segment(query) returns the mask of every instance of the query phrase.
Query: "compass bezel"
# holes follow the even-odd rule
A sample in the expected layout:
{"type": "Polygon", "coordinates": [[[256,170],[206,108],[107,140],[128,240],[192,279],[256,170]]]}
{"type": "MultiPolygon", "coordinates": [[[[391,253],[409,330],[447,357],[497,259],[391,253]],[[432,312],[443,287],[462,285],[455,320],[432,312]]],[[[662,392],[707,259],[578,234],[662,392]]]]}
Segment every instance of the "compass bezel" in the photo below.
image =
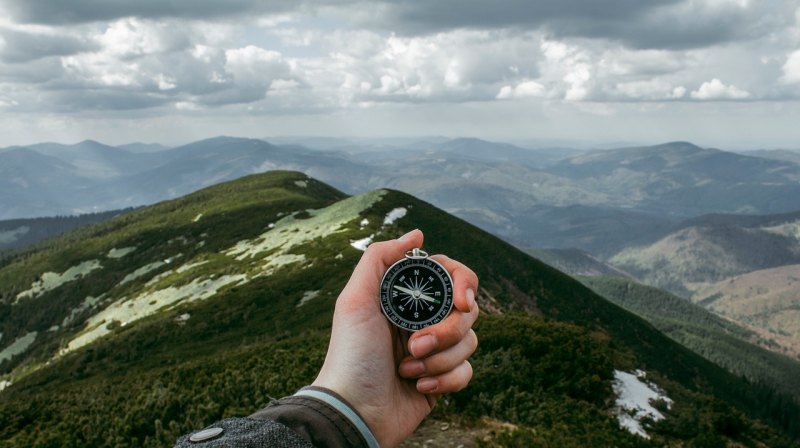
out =
{"type": "Polygon", "coordinates": [[[406,258],[397,261],[386,271],[381,282],[380,293],[380,303],[383,314],[396,326],[402,329],[414,332],[442,321],[450,312],[453,306],[453,281],[447,269],[439,263],[427,257],[406,256],[406,258]],[[397,303],[400,299],[394,300],[391,293],[394,285],[403,272],[413,269],[426,270],[425,276],[429,275],[441,284],[442,295],[441,304],[436,304],[439,308],[435,313],[420,320],[416,320],[402,316],[397,309],[397,303]]]}

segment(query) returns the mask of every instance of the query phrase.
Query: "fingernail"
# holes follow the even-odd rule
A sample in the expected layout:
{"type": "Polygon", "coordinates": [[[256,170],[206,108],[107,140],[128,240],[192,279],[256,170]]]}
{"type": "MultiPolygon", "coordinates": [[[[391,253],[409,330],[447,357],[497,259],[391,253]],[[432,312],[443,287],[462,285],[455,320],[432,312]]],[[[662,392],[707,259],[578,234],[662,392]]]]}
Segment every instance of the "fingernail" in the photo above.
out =
{"type": "Polygon", "coordinates": [[[417,390],[422,393],[431,393],[435,392],[438,388],[438,380],[434,378],[423,378],[418,380],[417,385],[417,390]]]}
{"type": "Polygon", "coordinates": [[[436,348],[437,344],[436,338],[432,335],[425,335],[418,338],[411,342],[410,350],[412,355],[416,358],[420,358],[425,356],[429,354],[436,348]]]}
{"type": "Polygon", "coordinates": [[[421,361],[416,360],[405,363],[403,369],[406,374],[406,376],[411,377],[415,377],[420,376],[425,373],[425,364],[421,361]]]}
{"type": "Polygon", "coordinates": [[[470,288],[469,287],[466,291],[466,297],[468,306],[471,311],[475,305],[475,295],[474,291],[470,288]]]}
{"type": "Polygon", "coordinates": [[[399,238],[399,241],[405,241],[411,238],[411,234],[415,232],[418,229],[414,229],[414,230],[408,232],[399,238]]]}

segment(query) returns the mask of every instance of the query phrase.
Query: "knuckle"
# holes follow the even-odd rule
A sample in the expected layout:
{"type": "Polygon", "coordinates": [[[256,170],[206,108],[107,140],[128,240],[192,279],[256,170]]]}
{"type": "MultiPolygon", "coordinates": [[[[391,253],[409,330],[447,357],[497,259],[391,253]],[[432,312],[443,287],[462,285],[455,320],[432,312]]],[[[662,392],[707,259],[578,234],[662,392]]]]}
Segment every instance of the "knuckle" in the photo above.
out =
{"type": "Polygon", "coordinates": [[[474,353],[478,346],[478,339],[476,334],[474,330],[470,329],[467,336],[468,344],[470,348],[470,353],[474,353]]]}
{"type": "Polygon", "coordinates": [[[388,242],[384,241],[379,242],[375,242],[369,245],[365,251],[364,255],[368,257],[375,257],[385,249],[388,243],[388,242]]]}

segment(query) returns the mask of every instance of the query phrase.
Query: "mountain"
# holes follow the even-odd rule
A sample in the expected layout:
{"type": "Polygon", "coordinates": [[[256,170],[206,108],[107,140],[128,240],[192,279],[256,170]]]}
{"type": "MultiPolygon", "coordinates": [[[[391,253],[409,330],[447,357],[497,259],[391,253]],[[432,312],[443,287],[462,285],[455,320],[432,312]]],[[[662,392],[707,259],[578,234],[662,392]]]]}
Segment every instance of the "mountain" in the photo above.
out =
{"type": "MultiPolygon", "coordinates": [[[[335,299],[361,254],[353,242],[394,237],[416,227],[425,230],[427,251],[445,253],[470,265],[482,279],[477,299],[484,313],[475,329],[482,343],[472,359],[476,374],[471,387],[442,401],[432,417],[433,421],[460,423],[485,435],[488,446],[665,446],[733,443],[748,446],[798,446],[800,405],[792,398],[732,374],[683,347],[641,319],[598,296],[578,282],[475,227],[405,193],[381,189],[352,197],[298,172],[271,172],[213,186],[62,235],[48,245],[2,263],[0,270],[0,372],[0,438],[6,446],[158,446],[171,444],[177,435],[230,415],[244,415],[312,380],[323,359],[335,299]],[[631,403],[623,397],[630,386],[663,397],[653,404],[643,401],[652,418],[630,409],[631,403]],[[386,217],[400,207],[407,212],[401,219],[387,222],[386,217]],[[649,441],[622,428],[648,433],[649,441]]],[[[410,442],[424,444],[423,434],[410,442]]]]}
{"type": "Polygon", "coordinates": [[[92,179],[107,179],[127,174],[131,174],[149,168],[156,159],[147,155],[137,155],[122,149],[110,146],[91,140],[87,140],[73,145],[66,145],[55,143],[44,143],[27,146],[26,148],[41,154],[57,158],[75,167],[77,174],[92,179]]]}
{"type": "Polygon", "coordinates": [[[530,249],[526,251],[532,255],[532,256],[557,269],[572,276],[609,276],[630,277],[626,273],[596,258],[587,252],[576,249],[530,249]]]}
{"type": "Polygon", "coordinates": [[[800,164],[800,151],[796,150],[780,149],[776,149],[774,150],[755,150],[743,152],[744,155],[761,158],[792,162],[793,163],[800,164]]]}
{"type": "Polygon", "coordinates": [[[713,215],[689,220],[676,227],[674,231],[652,243],[625,249],[609,259],[611,264],[642,279],[645,283],[669,290],[685,297],[691,297],[700,284],[719,281],[734,276],[758,270],[800,263],[800,234],[797,230],[800,225],[800,213],[759,216],[713,215]]]}
{"type": "Polygon", "coordinates": [[[573,151],[558,149],[554,151],[528,149],[505,143],[492,142],[475,138],[457,138],[434,145],[433,153],[437,155],[445,155],[453,158],[495,163],[522,164],[536,168],[542,168],[564,158],[573,151]]]}
{"type": "Polygon", "coordinates": [[[132,143],[115,146],[118,148],[129,152],[136,153],[143,153],[158,152],[169,149],[169,147],[162,145],[158,143],[147,143],[136,142],[132,143]]]}
{"type": "Polygon", "coordinates": [[[773,339],[778,350],[800,355],[800,330],[797,311],[796,280],[800,274],[797,268],[800,262],[800,212],[775,215],[711,215],[690,219],[678,225],[672,233],[652,243],[625,249],[608,259],[610,264],[629,273],[644,283],[666,289],[706,307],[715,312],[758,331],[766,338],[773,339]]]}
{"type": "Polygon", "coordinates": [[[674,228],[675,222],[667,216],[627,209],[618,209],[596,206],[569,205],[565,206],[535,206],[518,215],[513,215],[514,230],[501,233],[524,247],[559,248],[576,248],[603,258],[612,256],[624,248],[650,241],[667,233],[674,228]]]}
{"type": "MultiPolygon", "coordinates": [[[[261,140],[219,137],[155,152],[132,152],[91,141],[86,141],[73,145],[45,143],[22,148],[10,148],[0,153],[0,175],[8,171],[0,198],[0,219],[8,219],[60,215],[69,215],[141,206],[180,196],[204,187],[254,173],[277,169],[300,169],[325,177],[347,177],[361,180],[369,170],[337,153],[329,153],[293,146],[275,146],[261,140]]],[[[363,191],[368,178],[357,184],[363,191]]]]}
{"type": "MultiPolygon", "coordinates": [[[[471,138],[374,139],[370,140],[282,138],[275,144],[256,139],[217,137],[169,149],[141,151],[141,145],[115,148],[88,140],[75,145],[40,144],[28,147],[67,162],[69,169],[62,173],[50,171],[59,181],[58,186],[42,191],[37,197],[54,197],[58,200],[38,204],[9,186],[0,219],[82,213],[139,206],[182,195],[216,183],[267,170],[286,169],[302,171],[352,195],[385,186],[413,194],[463,218],[522,247],[577,248],[605,258],[628,246],[643,243],[664,235],[679,220],[713,212],[794,212],[800,187],[800,165],[702,148],[683,142],[652,146],[584,152],[567,148],[532,149],[471,138]]],[[[31,160],[29,169],[36,170],[36,162],[31,160]]],[[[20,182],[34,183],[21,175],[20,182]]]]}
{"type": "Polygon", "coordinates": [[[780,350],[780,346],[749,329],[742,327],[703,308],[659,289],[640,284],[628,278],[604,276],[580,277],[580,281],[605,298],[645,319],[667,335],[709,360],[745,377],[754,382],[768,384],[800,399],[800,352],[788,353],[791,357],[771,352],[780,350]]]}
{"type": "Polygon", "coordinates": [[[74,203],[74,194],[88,186],[88,182],[79,175],[76,167],[57,158],[41,154],[26,148],[14,148],[0,152],[0,219],[24,216],[28,214],[38,215],[47,214],[72,214],[72,208],[68,204],[74,203]]]}
{"type": "Polygon", "coordinates": [[[564,160],[549,168],[548,172],[574,180],[583,187],[597,190],[617,199],[620,206],[635,206],[640,209],[660,212],[685,217],[711,213],[746,213],[767,214],[797,211],[797,198],[800,194],[800,166],[794,163],[753,157],[712,149],[704,149],[687,142],[674,142],[655,146],[595,151],[564,160]]]}

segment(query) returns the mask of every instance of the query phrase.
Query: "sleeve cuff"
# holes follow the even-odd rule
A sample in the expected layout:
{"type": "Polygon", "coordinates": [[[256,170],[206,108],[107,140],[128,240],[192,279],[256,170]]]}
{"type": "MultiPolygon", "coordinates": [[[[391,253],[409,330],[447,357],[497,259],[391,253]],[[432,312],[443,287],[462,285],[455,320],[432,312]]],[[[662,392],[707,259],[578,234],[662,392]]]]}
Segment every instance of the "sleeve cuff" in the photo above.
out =
{"type": "Polygon", "coordinates": [[[351,422],[359,432],[366,442],[369,448],[380,448],[376,438],[363,419],[343,397],[328,389],[317,387],[309,386],[299,390],[294,396],[306,397],[315,399],[324,402],[336,410],[351,422]]]}
{"type": "Polygon", "coordinates": [[[272,401],[268,406],[252,415],[251,418],[262,420],[270,420],[281,424],[289,428],[316,447],[320,448],[359,447],[380,448],[376,438],[357,411],[342,397],[327,388],[309,386],[299,390],[295,395],[272,401]]]}

